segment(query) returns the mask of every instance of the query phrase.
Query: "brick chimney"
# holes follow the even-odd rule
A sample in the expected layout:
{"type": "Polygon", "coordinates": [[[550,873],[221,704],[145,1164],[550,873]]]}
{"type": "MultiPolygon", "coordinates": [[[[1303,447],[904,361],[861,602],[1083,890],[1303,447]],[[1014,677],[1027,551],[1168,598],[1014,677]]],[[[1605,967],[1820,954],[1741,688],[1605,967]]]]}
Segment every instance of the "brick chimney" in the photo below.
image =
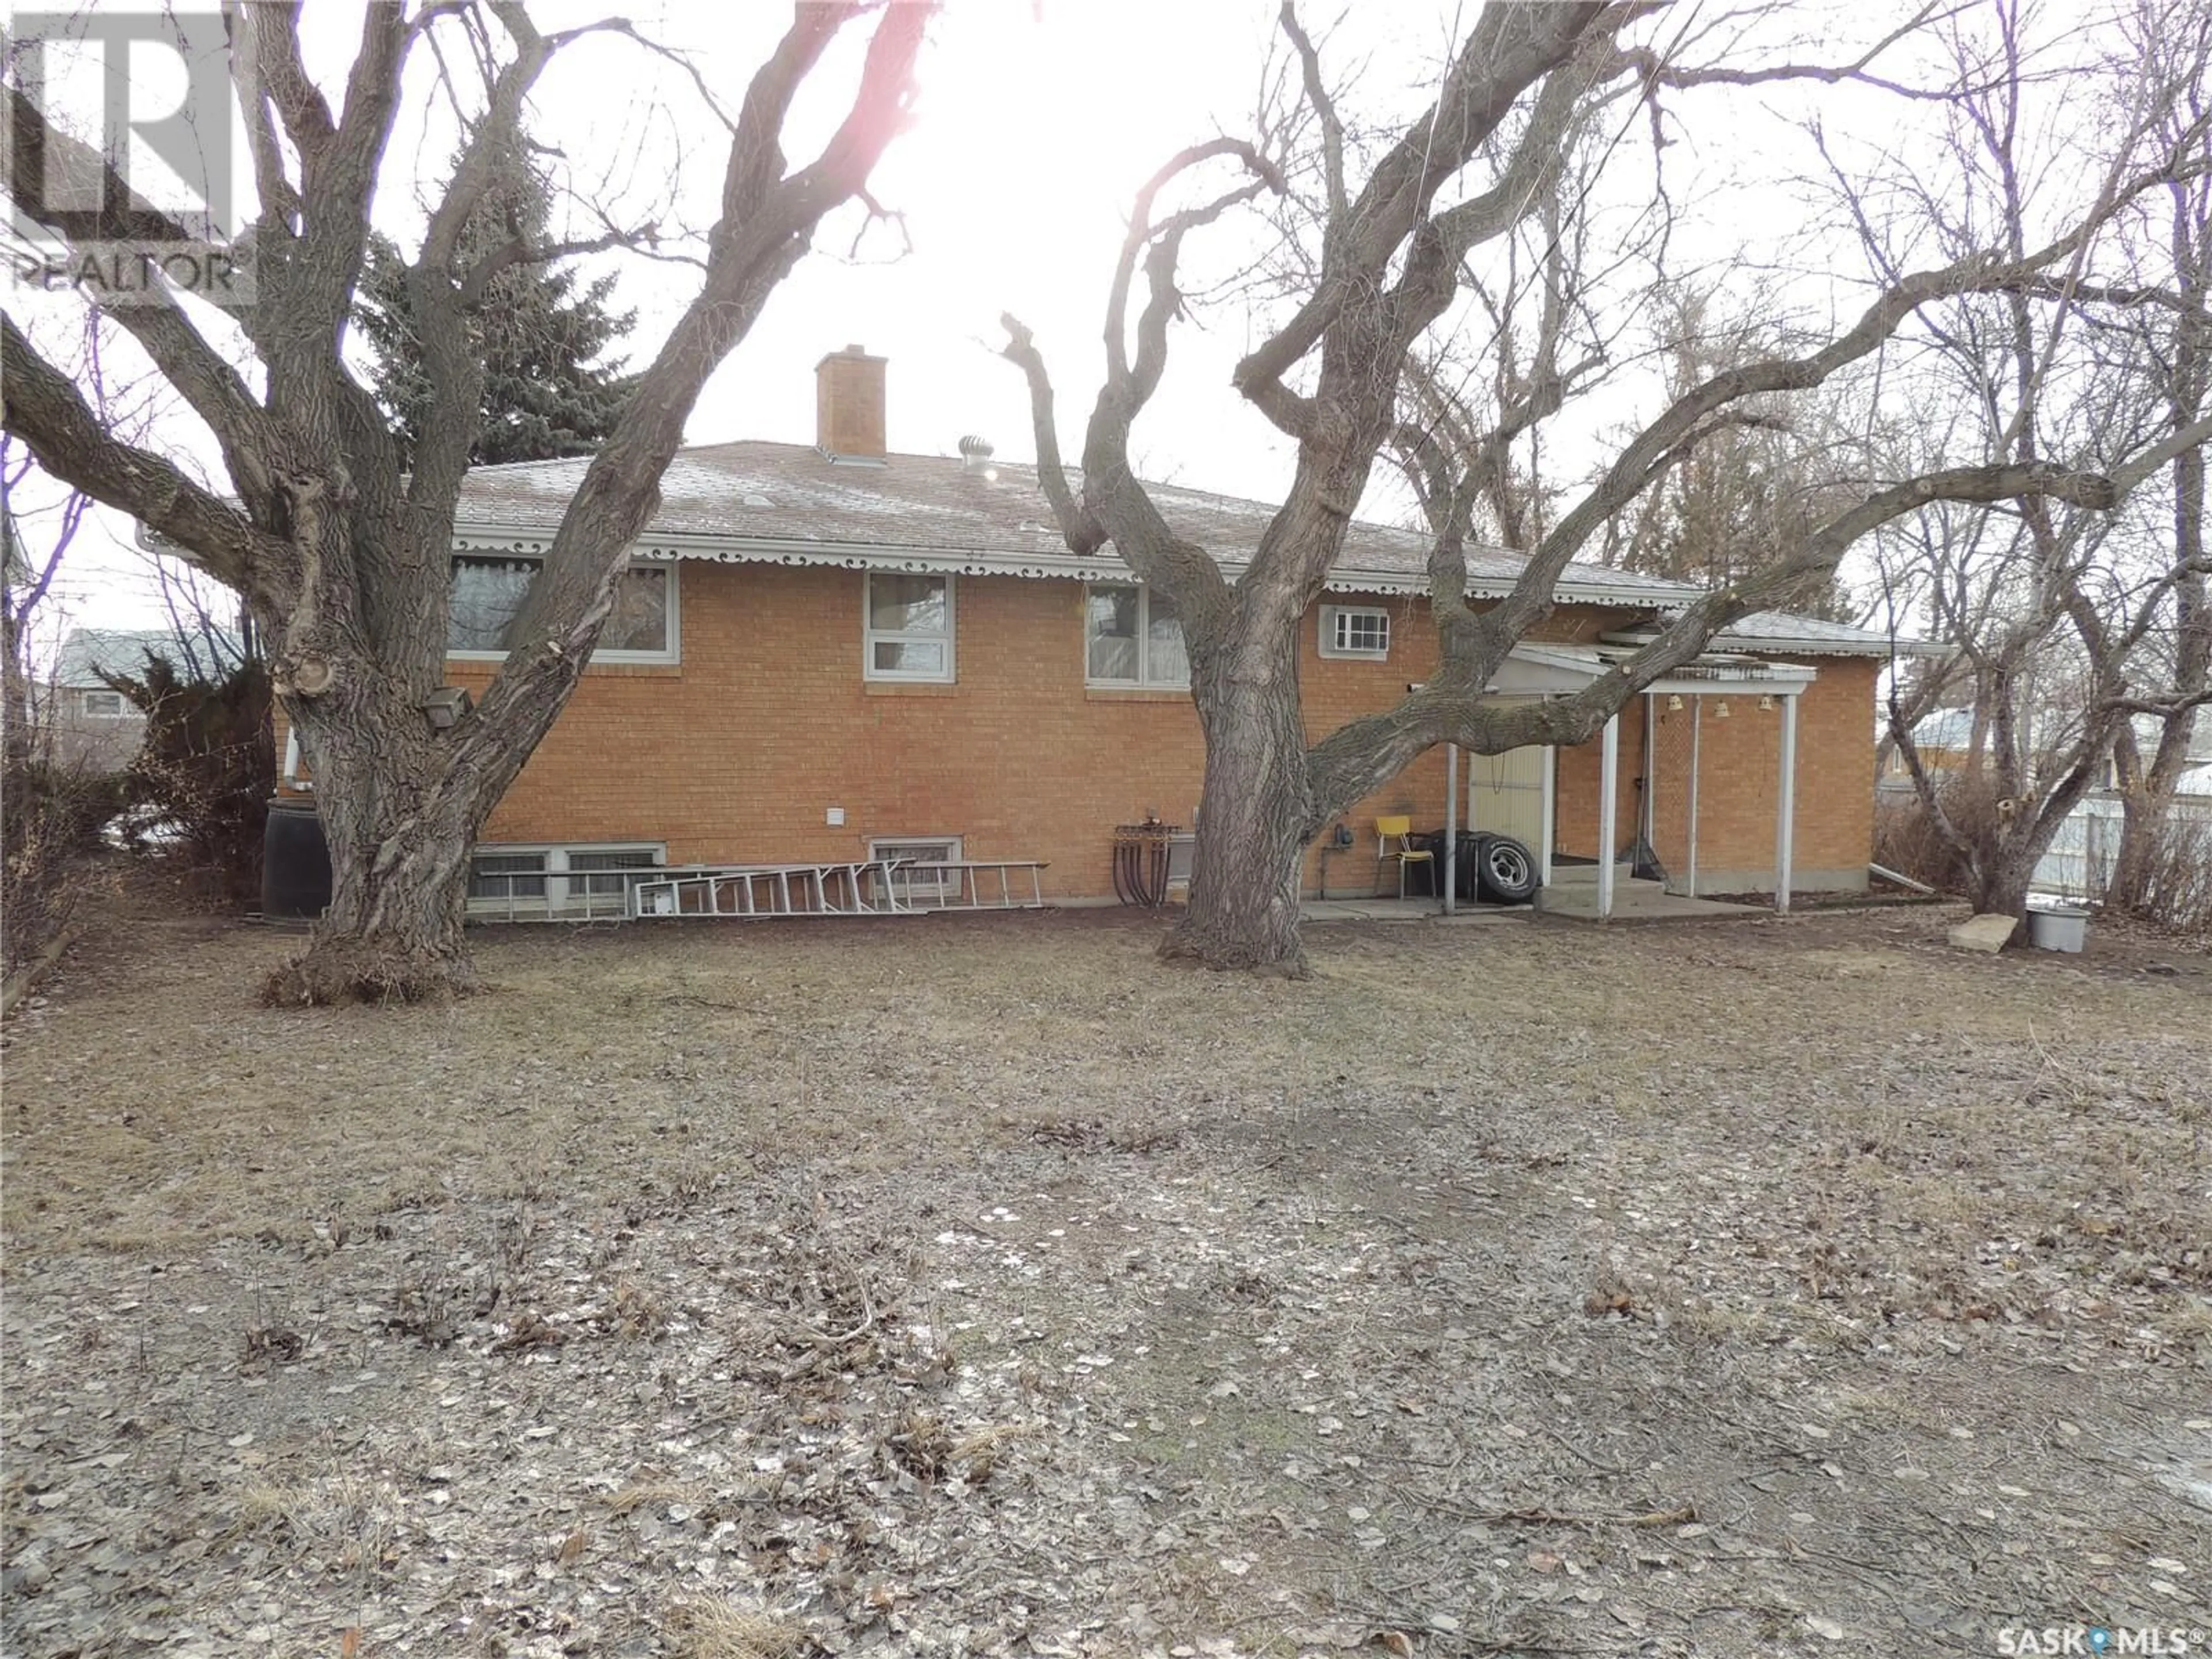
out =
{"type": "Polygon", "coordinates": [[[817,446],[833,459],[882,460],[885,456],[885,358],[869,356],[860,344],[850,344],[842,350],[825,356],[817,364],[817,446]]]}

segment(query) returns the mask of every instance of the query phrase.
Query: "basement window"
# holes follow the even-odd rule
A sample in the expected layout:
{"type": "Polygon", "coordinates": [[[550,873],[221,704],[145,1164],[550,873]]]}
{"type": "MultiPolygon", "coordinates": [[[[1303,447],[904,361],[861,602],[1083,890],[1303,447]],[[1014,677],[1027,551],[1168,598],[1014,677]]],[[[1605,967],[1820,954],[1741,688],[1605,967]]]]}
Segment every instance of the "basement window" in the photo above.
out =
{"type": "Polygon", "coordinates": [[[890,876],[893,890],[909,902],[941,902],[959,897],[963,872],[935,867],[962,862],[962,838],[957,836],[871,838],[867,846],[870,860],[908,861],[890,876]]]}
{"type": "MultiPolygon", "coordinates": [[[[454,556],[447,618],[447,655],[465,659],[501,661],[514,647],[514,625],[543,561],[534,556],[469,553],[454,556]]],[[[634,562],[617,580],[611,611],[591,659],[595,663],[674,663],[680,660],[677,568],[672,562],[634,562]]]]}
{"type": "Polygon", "coordinates": [[[864,675],[871,680],[947,683],[955,681],[954,580],[951,575],[870,572],[864,578],[864,675]]]}
{"type": "Polygon", "coordinates": [[[612,919],[627,914],[629,890],[638,882],[658,878],[666,861],[664,843],[617,843],[533,847],[480,846],[471,854],[468,895],[468,914],[482,919],[612,919]]]}
{"type": "Polygon", "coordinates": [[[129,711],[123,693],[112,690],[85,690],[81,694],[82,713],[88,717],[108,719],[125,718],[129,711]]]}
{"type": "Polygon", "coordinates": [[[1390,637],[1390,615],[1382,608],[1325,605],[1321,608],[1319,650],[1322,658],[1387,660],[1390,637]]]}
{"type": "Polygon", "coordinates": [[[550,854],[544,850],[526,851],[477,852],[471,858],[468,896],[471,908],[505,909],[513,902],[542,906],[546,897],[545,875],[550,854]]]}
{"type": "Polygon", "coordinates": [[[1169,594],[1148,586],[1094,583],[1085,590],[1086,683],[1094,687],[1137,687],[1182,690],[1190,686],[1189,667],[1181,623],[1169,594]]]}

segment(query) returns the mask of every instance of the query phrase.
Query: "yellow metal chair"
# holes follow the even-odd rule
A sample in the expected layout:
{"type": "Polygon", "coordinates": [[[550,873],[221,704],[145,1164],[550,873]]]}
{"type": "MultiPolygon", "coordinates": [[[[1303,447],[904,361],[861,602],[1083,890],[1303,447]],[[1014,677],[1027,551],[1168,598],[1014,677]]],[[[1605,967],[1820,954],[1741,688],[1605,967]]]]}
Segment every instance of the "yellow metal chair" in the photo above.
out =
{"type": "Polygon", "coordinates": [[[1395,858],[1398,865],[1398,898],[1405,898],[1406,867],[1410,863],[1434,863],[1433,851],[1413,845],[1410,816],[1378,817],[1375,823],[1378,848],[1376,874],[1378,881],[1382,864],[1395,858]]]}

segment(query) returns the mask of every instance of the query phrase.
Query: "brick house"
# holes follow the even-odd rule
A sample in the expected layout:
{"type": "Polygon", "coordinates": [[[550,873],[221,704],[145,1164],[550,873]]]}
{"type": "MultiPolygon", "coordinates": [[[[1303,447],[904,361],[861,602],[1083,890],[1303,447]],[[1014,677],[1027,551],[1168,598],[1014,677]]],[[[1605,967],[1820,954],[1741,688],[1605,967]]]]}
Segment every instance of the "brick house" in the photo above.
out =
{"type": "MultiPolygon", "coordinates": [[[[487,897],[535,872],[563,886],[561,872],[649,863],[707,866],[863,860],[892,848],[921,858],[1046,860],[1045,895],[1066,902],[1110,897],[1110,832],[1148,815],[1188,825],[1200,796],[1203,751],[1176,619],[1110,551],[1070,556],[1029,467],[997,464],[975,440],[951,459],[884,452],[884,362],[853,346],[817,367],[817,443],[734,442],[684,450],[666,470],[661,509],[640,542],[609,625],[572,701],[489,823],[477,857],[487,897]]],[[[1602,742],[1466,760],[1459,822],[1521,834],[1558,880],[1640,842],[1680,891],[1771,890],[1780,856],[1796,890],[1863,888],[1872,840],[1875,681],[1892,647],[1882,635],[1770,613],[1740,623],[1701,660],[1635,702],[1602,742]],[[1791,790],[1781,787],[1784,751],[1794,748],[1791,790]]],[[[1392,702],[1434,668],[1435,638],[1425,620],[1425,538],[1362,523],[1306,622],[1302,674],[1307,724],[1316,735],[1392,702]]],[[[507,647],[506,630],[586,462],[568,460],[480,468],[467,479],[457,528],[449,679],[478,691],[507,647]]],[[[1500,696],[1540,696],[1583,684],[1698,590],[1632,573],[1576,565],[1560,580],[1557,611],[1498,679],[1500,696]]],[[[1445,823],[1448,757],[1435,750],[1319,839],[1307,857],[1308,890],[1340,895],[1375,890],[1377,816],[1407,812],[1420,829],[1445,823]]],[[[1164,513],[1234,574],[1256,544],[1272,507],[1183,488],[1155,487],[1164,513]]],[[[1501,596],[1516,573],[1510,554],[1470,556],[1470,597],[1501,596]]]]}

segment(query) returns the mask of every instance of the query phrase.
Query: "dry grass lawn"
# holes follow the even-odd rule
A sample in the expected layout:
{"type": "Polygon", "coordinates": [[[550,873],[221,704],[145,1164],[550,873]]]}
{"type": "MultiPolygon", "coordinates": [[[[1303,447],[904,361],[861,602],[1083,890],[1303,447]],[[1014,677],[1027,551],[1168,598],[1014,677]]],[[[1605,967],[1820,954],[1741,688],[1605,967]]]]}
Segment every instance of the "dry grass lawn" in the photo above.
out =
{"type": "Polygon", "coordinates": [[[1934,911],[1606,930],[1542,921],[1315,930],[1312,978],[1289,984],[1158,968],[1155,920],[1113,913],[483,933],[489,995],[447,1011],[264,1012],[252,987],[289,940],[232,925],[117,915],[8,1031],[5,1117],[5,1648],[27,1655],[611,1655],[781,1659],[817,1653],[1995,1653],[2008,1627],[2212,1628],[2212,959],[2136,944],[2080,959],[1952,954],[1934,911]]]}

